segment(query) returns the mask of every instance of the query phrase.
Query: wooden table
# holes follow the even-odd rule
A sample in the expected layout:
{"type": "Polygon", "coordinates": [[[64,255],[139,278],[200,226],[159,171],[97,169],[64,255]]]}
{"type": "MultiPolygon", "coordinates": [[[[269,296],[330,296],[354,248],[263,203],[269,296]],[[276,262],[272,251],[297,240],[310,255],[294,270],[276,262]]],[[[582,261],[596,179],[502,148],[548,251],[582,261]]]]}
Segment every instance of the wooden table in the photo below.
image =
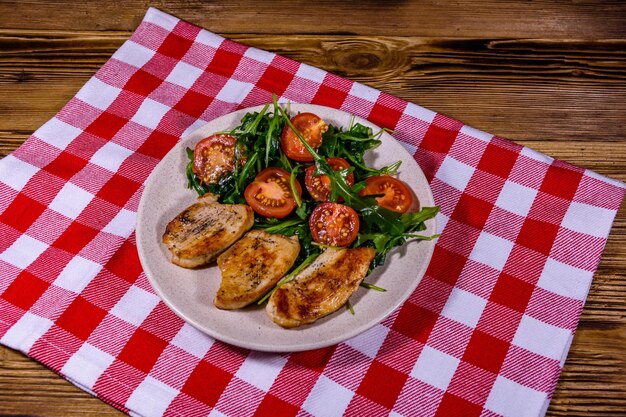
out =
{"type": "MultiPolygon", "coordinates": [[[[232,39],[281,54],[361,82],[458,119],[473,126],[619,180],[626,181],[626,6],[617,2],[569,2],[427,1],[363,1],[352,7],[337,1],[319,2],[314,6],[298,1],[227,1],[219,2],[179,1],[153,1],[151,5],[232,39]]],[[[0,155],[4,156],[19,146],[34,130],[54,115],[114,52],[140,22],[149,1],[0,1],[0,155]]],[[[593,284],[574,342],[547,415],[551,416],[575,416],[626,415],[626,209],[622,208],[618,215],[593,284]]],[[[93,416],[120,415],[118,411],[80,390],[37,363],[9,349],[0,346],[0,415],[93,416]]]]}

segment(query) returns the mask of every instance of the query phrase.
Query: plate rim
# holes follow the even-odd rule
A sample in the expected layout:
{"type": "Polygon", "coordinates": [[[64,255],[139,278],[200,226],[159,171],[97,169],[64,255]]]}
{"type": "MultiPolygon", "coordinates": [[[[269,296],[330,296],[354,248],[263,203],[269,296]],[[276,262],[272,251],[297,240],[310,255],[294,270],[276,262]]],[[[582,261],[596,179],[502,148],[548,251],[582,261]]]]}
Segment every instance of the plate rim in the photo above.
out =
{"type": "MultiPolygon", "coordinates": [[[[180,310],[176,303],[172,302],[156,281],[149,263],[147,254],[143,246],[144,228],[140,220],[147,204],[146,192],[156,176],[159,167],[171,153],[175,152],[187,138],[203,130],[208,125],[214,123],[222,118],[232,117],[240,112],[242,116],[249,112],[260,111],[265,105],[263,104],[239,109],[214,118],[181,137],[153,169],[144,184],[144,189],[138,206],[135,232],[137,249],[140,263],[151,287],[168,308],[184,321],[203,333],[228,344],[242,348],[259,351],[281,353],[305,351],[332,346],[357,336],[373,327],[385,319],[407,300],[417,287],[423,278],[430,263],[435,249],[435,240],[419,242],[429,247],[423,260],[424,267],[414,280],[415,284],[402,297],[398,297],[384,312],[382,317],[372,320],[366,324],[336,335],[316,342],[298,343],[276,346],[256,343],[252,341],[244,340],[222,333],[200,323],[180,310]]],[[[291,102],[287,103],[283,102],[278,104],[283,108],[287,105],[307,108],[299,111],[310,111],[315,113],[315,109],[320,109],[324,112],[329,111],[343,113],[343,116],[354,117],[355,122],[364,121],[378,129],[382,129],[373,122],[349,112],[331,107],[312,104],[291,102]]],[[[425,180],[426,190],[431,202],[435,203],[431,187],[419,164],[415,163],[425,180]]],[[[433,235],[437,230],[437,217],[431,220],[433,235]]],[[[395,137],[389,134],[390,138],[400,144],[409,157],[413,158],[395,137]]]]}

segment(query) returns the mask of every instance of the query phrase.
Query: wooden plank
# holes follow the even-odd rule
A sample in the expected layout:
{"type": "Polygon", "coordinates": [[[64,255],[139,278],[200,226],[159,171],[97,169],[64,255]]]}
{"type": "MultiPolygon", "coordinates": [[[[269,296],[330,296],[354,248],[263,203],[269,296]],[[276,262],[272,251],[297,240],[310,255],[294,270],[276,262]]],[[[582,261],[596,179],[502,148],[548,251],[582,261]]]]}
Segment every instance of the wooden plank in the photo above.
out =
{"type": "Polygon", "coordinates": [[[277,0],[262,3],[252,0],[241,0],[221,3],[181,0],[158,0],[147,3],[141,0],[129,0],[122,2],[74,2],[70,0],[54,1],[37,0],[0,2],[0,28],[22,29],[27,28],[64,29],[70,27],[79,30],[132,30],[139,24],[149,4],[218,33],[326,34],[330,33],[376,35],[466,36],[511,37],[552,37],[559,38],[584,37],[589,39],[606,38],[623,38],[626,33],[626,6],[621,2],[587,1],[583,2],[519,1],[498,2],[485,0],[444,2],[435,0],[414,2],[382,0],[369,0],[356,3],[325,0],[313,3],[302,0],[277,0]]]}
{"type": "MultiPolygon", "coordinates": [[[[345,76],[456,118],[483,130],[516,140],[559,140],[614,141],[626,138],[626,126],[622,122],[626,92],[626,41],[606,40],[589,42],[577,41],[560,42],[541,40],[498,41],[485,39],[451,39],[412,37],[263,36],[232,35],[232,39],[273,51],[345,76]]],[[[0,120],[0,130],[16,129],[31,132],[57,111],[119,46],[127,34],[123,33],[102,34],[95,32],[62,32],[21,31],[17,34],[0,31],[0,44],[12,45],[10,50],[0,54],[0,86],[4,99],[0,104],[0,109],[5,117],[0,120]]]]}

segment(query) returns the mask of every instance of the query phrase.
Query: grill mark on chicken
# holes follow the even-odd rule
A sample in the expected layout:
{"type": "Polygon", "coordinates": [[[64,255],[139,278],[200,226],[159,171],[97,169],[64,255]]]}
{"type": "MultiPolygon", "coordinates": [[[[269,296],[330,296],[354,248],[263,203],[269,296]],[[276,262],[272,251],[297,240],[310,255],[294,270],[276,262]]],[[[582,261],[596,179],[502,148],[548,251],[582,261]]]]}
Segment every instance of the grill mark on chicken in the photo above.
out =
{"type": "Polygon", "coordinates": [[[266,308],[267,315],[276,323],[286,328],[295,327],[313,322],[335,311],[346,303],[349,297],[354,293],[365,276],[375,253],[373,248],[357,248],[355,249],[327,249],[314,262],[291,281],[277,289],[270,298],[266,308]]]}
{"type": "Polygon", "coordinates": [[[234,309],[241,308],[257,300],[274,286],[291,267],[298,255],[300,248],[297,236],[289,237],[281,235],[273,235],[261,230],[254,230],[249,232],[241,239],[219,257],[217,261],[222,274],[222,280],[214,301],[216,307],[224,309],[234,309]]]}

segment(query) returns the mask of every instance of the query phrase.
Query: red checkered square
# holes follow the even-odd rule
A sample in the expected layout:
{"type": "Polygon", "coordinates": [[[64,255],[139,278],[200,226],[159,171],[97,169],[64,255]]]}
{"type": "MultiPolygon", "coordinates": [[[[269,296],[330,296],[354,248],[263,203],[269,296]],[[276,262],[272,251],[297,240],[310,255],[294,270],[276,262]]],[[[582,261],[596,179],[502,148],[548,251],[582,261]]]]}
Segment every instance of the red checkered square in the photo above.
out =
{"type": "Polygon", "coordinates": [[[570,201],[540,191],[535,198],[527,217],[537,220],[548,222],[552,224],[560,224],[562,221],[570,205],[570,201]]]}
{"type": "Polygon", "coordinates": [[[93,331],[107,314],[104,310],[90,303],[81,296],[77,296],[56,321],[56,325],[71,333],[82,340],[86,340],[93,331]]]}
{"type": "Polygon", "coordinates": [[[174,109],[195,117],[198,118],[205,112],[207,108],[212,102],[214,98],[201,93],[197,92],[193,90],[188,90],[186,94],[182,98],[174,107],[174,109]]]}
{"type": "Polygon", "coordinates": [[[133,334],[124,347],[119,355],[119,359],[125,362],[143,372],[148,373],[155,363],[167,345],[168,343],[139,327],[133,334]]]}
{"type": "Polygon", "coordinates": [[[105,111],[87,127],[85,131],[94,135],[108,140],[113,138],[115,135],[128,121],[127,119],[105,111]]]}
{"type": "Polygon", "coordinates": [[[428,339],[427,345],[432,347],[449,355],[459,358],[463,355],[464,350],[473,334],[473,329],[466,325],[450,319],[446,317],[440,316],[435,325],[428,339]]]}
{"type": "Polygon", "coordinates": [[[123,207],[131,197],[139,188],[140,184],[121,175],[115,174],[111,178],[101,189],[96,196],[104,200],[117,205],[123,207]]]}
{"type": "Polygon", "coordinates": [[[402,110],[399,110],[387,107],[379,102],[376,102],[373,107],[368,117],[369,120],[382,128],[395,129],[395,128],[403,113],[402,110]]]}
{"type": "Polygon", "coordinates": [[[242,55],[243,54],[221,48],[216,51],[216,52],[211,62],[205,71],[222,76],[226,78],[230,78],[234,72],[241,59],[242,55]]]}
{"type": "MultiPolygon", "coordinates": [[[[445,232],[438,239],[438,245],[450,251],[468,258],[473,249],[481,231],[456,220],[452,218],[447,222],[445,232]]],[[[471,215],[463,212],[463,216],[471,216],[471,215]]]]}
{"type": "Polygon", "coordinates": [[[587,235],[583,233],[575,232],[565,228],[560,228],[556,237],[550,256],[554,259],[558,261],[584,270],[593,271],[597,268],[599,261],[606,239],[587,235]]]}
{"type": "Polygon", "coordinates": [[[460,131],[457,136],[448,154],[450,156],[457,160],[473,167],[477,167],[488,145],[488,143],[483,140],[468,135],[460,131]]]}
{"type": "Polygon", "coordinates": [[[430,311],[438,313],[442,310],[451,292],[453,287],[448,284],[433,278],[429,276],[425,276],[420,282],[418,287],[409,297],[407,301],[419,307],[424,308],[430,311]]]}
{"type": "Polygon", "coordinates": [[[519,244],[545,255],[549,255],[553,244],[558,233],[559,227],[553,224],[528,218],[524,222],[524,223],[516,241],[519,244]]]}
{"type": "Polygon", "coordinates": [[[333,381],[353,391],[357,389],[371,362],[370,358],[359,351],[346,344],[339,344],[324,369],[323,374],[333,381]]]}
{"type": "Polygon", "coordinates": [[[342,106],[342,104],[347,96],[346,92],[336,89],[326,85],[322,84],[313,98],[312,103],[337,108],[342,106]]]}
{"type": "Polygon", "coordinates": [[[579,170],[575,170],[570,166],[565,166],[565,164],[559,164],[555,163],[549,167],[539,190],[568,200],[573,199],[582,176],[582,174],[579,170]]]}
{"type": "Polygon", "coordinates": [[[1,297],[12,304],[24,310],[29,310],[48,288],[50,284],[27,271],[22,271],[3,293],[1,297]]]}
{"type": "Polygon", "coordinates": [[[264,397],[255,412],[253,417],[274,417],[278,415],[287,417],[290,416],[295,416],[298,414],[299,408],[273,395],[268,393],[264,397]]]}
{"type": "Polygon", "coordinates": [[[393,325],[392,329],[401,333],[402,334],[419,342],[426,343],[427,339],[435,325],[438,315],[430,311],[407,302],[402,306],[398,315],[393,325]]]}
{"type": "Polygon", "coordinates": [[[512,345],[501,370],[501,375],[511,380],[528,387],[536,390],[545,392],[553,389],[553,386],[561,370],[561,367],[558,360],[550,359],[514,345],[512,345]],[[535,372],[528,372],[529,368],[535,370],[535,372]]]}
{"type": "Polygon", "coordinates": [[[130,77],[128,81],[124,86],[124,90],[132,92],[144,97],[146,97],[152,93],[163,81],[163,80],[157,77],[142,69],[139,69],[130,77]]]}
{"type": "MultiPolygon", "coordinates": [[[[348,406],[344,412],[344,415],[363,416],[378,416],[387,415],[390,407],[385,406],[371,400],[359,394],[355,394],[352,398],[348,406]]],[[[384,385],[380,388],[384,389],[384,385]]]]}
{"type": "Polygon", "coordinates": [[[475,330],[470,340],[462,359],[464,361],[475,365],[493,373],[498,373],[506,356],[510,344],[495,337],[491,336],[480,330],[475,330]]]}
{"type": "Polygon", "coordinates": [[[462,194],[456,207],[452,214],[452,218],[462,223],[473,227],[479,230],[483,228],[493,207],[493,204],[478,198],[472,196],[468,194],[462,194]]]}
{"type": "Polygon", "coordinates": [[[317,371],[310,370],[288,361],[284,366],[270,389],[270,393],[280,399],[288,403],[300,407],[304,402],[308,395],[315,385],[320,375],[317,371]],[[296,390],[292,389],[295,385],[302,389],[296,390]]]}
{"type": "Polygon", "coordinates": [[[382,405],[390,409],[392,408],[408,376],[374,359],[357,391],[357,393],[382,405]]]}
{"type": "Polygon", "coordinates": [[[53,246],[71,253],[76,254],[80,252],[98,233],[98,231],[94,229],[77,222],[74,222],[53,242],[53,246]]]}
{"type": "Polygon", "coordinates": [[[437,245],[434,250],[426,275],[430,276],[436,279],[454,286],[463,269],[468,258],[450,251],[438,245],[437,245]]]}
{"type": "Polygon", "coordinates": [[[165,39],[158,49],[157,52],[163,55],[179,60],[183,57],[192,45],[193,41],[184,37],[180,36],[175,33],[170,33],[165,39]]]}
{"type": "Polygon", "coordinates": [[[492,210],[484,227],[484,231],[513,242],[516,240],[523,225],[525,218],[519,215],[507,211],[497,206],[493,206],[492,210]]]}
{"type": "Polygon", "coordinates": [[[487,146],[483,155],[478,165],[478,169],[495,175],[505,179],[508,177],[518,157],[518,152],[498,146],[492,142],[487,146]]]}
{"type": "Polygon", "coordinates": [[[477,417],[481,415],[482,407],[448,392],[446,392],[437,410],[436,417],[477,417]]]}
{"type": "Polygon", "coordinates": [[[44,170],[65,180],[69,180],[78,172],[86,166],[87,161],[67,152],[62,152],[50,163],[43,167],[44,170]]]}
{"type": "Polygon", "coordinates": [[[14,228],[24,233],[37,219],[44,211],[46,207],[38,202],[20,193],[10,204],[4,212],[0,213],[0,223],[10,224],[14,228]]]}
{"type": "Polygon", "coordinates": [[[256,83],[256,87],[263,89],[278,96],[282,96],[285,91],[291,82],[294,76],[294,72],[285,71],[275,66],[271,65],[265,71],[261,77],[256,83]]]}
{"type": "Polygon", "coordinates": [[[467,194],[492,204],[496,202],[502,190],[506,180],[494,175],[476,169],[473,174],[464,191],[467,194]]]}
{"type": "Polygon", "coordinates": [[[576,315],[572,315],[571,312],[582,312],[584,301],[574,299],[554,293],[539,287],[536,287],[526,308],[526,314],[551,325],[571,330],[575,330],[578,320],[576,315]]]}
{"type": "Polygon", "coordinates": [[[420,145],[421,149],[433,152],[444,153],[448,153],[452,146],[458,133],[458,131],[446,129],[431,123],[420,145]]]}
{"type": "Polygon", "coordinates": [[[81,296],[93,304],[109,312],[124,295],[129,290],[130,284],[103,268],[89,283],[81,293],[81,296]]]}
{"type": "Polygon", "coordinates": [[[318,349],[301,352],[292,353],[289,358],[289,362],[297,364],[308,369],[314,370],[318,372],[322,372],[333,354],[336,346],[318,349]]]}
{"type": "Polygon", "coordinates": [[[219,398],[232,378],[232,374],[221,369],[203,360],[201,360],[190,375],[182,389],[183,392],[197,399],[210,406],[215,406],[219,398]]]}
{"type": "Polygon", "coordinates": [[[177,316],[163,303],[159,302],[141,325],[142,329],[146,330],[166,341],[171,341],[181,328],[183,326],[184,322],[177,316]]]}
{"type": "Polygon", "coordinates": [[[502,272],[491,295],[490,300],[520,312],[524,312],[533,293],[535,286],[502,272]]]}
{"type": "Polygon", "coordinates": [[[106,111],[111,114],[121,117],[122,119],[129,120],[134,116],[141,105],[142,101],[142,98],[136,94],[125,90],[122,90],[115,99],[109,106],[106,111]]]}

